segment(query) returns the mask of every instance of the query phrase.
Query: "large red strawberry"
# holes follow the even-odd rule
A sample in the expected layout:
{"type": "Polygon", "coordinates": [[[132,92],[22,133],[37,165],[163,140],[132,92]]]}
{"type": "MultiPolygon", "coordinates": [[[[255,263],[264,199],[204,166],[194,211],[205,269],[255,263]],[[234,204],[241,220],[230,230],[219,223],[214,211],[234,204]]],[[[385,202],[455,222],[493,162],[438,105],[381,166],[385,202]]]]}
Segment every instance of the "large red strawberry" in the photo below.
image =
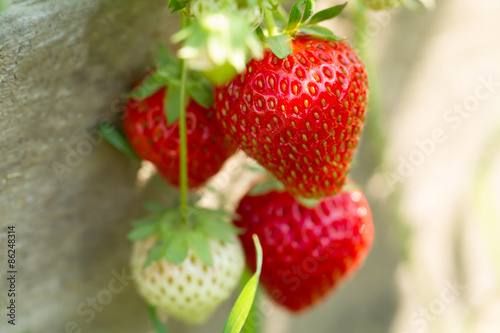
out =
{"type": "Polygon", "coordinates": [[[367,76],[363,64],[348,44],[342,41],[329,41],[310,36],[298,35],[291,39],[292,54],[281,60],[269,50],[265,51],[263,60],[254,59],[249,62],[244,73],[240,74],[227,84],[216,89],[215,104],[216,115],[221,128],[231,136],[249,156],[254,158],[277,177],[291,193],[310,198],[316,198],[333,195],[340,190],[349,171],[351,161],[358,142],[365,117],[368,88],[367,76]]]}
{"type": "Polygon", "coordinates": [[[263,250],[263,263],[261,277],[261,282],[275,301],[293,311],[299,311],[307,308],[318,301],[359,268],[371,247],[374,231],[370,209],[362,193],[358,190],[343,191],[332,197],[327,197],[318,202],[314,208],[306,208],[289,194],[275,191],[255,196],[246,195],[240,203],[237,212],[241,218],[234,223],[244,230],[244,234],[240,235],[247,257],[247,262],[251,269],[255,269],[255,255],[251,234],[258,234],[263,250]]]}
{"type": "MultiPolygon", "coordinates": [[[[180,156],[178,119],[168,126],[164,111],[164,99],[167,88],[163,87],[145,99],[131,98],[126,105],[123,125],[125,133],[133,148],[140,157],[153,163],[164,177],[174,185],[179,185],[179,162],[180,156]]],[[[188,104],[186,112],[187,126],[188,160],[188,187],[199,187],[209,178],[218,172],[227,158],[236,151],[236,146],[232,143],[231,139],[221,132],[216,122],[213,108],[206,109],[191,99],[188,104]]]]}

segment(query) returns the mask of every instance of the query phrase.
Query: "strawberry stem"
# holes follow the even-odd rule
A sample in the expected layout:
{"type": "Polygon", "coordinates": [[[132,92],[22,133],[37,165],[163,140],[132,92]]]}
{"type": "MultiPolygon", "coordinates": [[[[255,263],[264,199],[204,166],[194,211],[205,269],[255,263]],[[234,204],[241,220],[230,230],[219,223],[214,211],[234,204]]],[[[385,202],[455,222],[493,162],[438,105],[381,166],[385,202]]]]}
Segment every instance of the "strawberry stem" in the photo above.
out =
{"type": "Polygon", "coordinates": [[[267,8],[264,8],[264,17],[269,36],[273,36],[276,35],[276,26],[273,14],[271,10],[267,8]]]}
{"type": "MultiPolygon", "coordinates": [[[[182,222],[185,226],[188,222],[187,216],[188,200],[188,175],[187,154],[188,150],[187,143],[186,108],[186,96],[187,74],[187,67],[185,63],[185,60],[181,59],[180,62],[181,79],[180,86],[179,119],[180,152],[180,209],[182,222]]],[[[187,16],[183,13],[181,15],[181,24],[182,28],[185,28],[187,24],[187,16]]]]}

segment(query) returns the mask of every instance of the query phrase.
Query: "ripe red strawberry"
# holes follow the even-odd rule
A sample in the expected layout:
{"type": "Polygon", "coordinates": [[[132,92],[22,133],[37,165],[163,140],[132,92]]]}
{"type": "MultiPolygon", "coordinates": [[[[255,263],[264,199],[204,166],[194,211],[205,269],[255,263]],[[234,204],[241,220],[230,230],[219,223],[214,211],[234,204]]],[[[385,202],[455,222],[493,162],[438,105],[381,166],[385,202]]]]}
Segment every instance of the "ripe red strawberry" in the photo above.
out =
{"type": "MultiPolygon", "coordinates": [[[[180,157],[178,119],[168,126],[165,119],[164,106],[165,86],[150,96],[142,100],[131,98],[126,105],[123,125],[125,133],[133,148],[140,157],[153,163],[164,177],[174,185],[179,185],[179,161],[180,157]]],[[[188,186],[193,188],[201,186],[206,180],[218,172],[227,158],[236,151],[236,146],[232,143],[231,139],[221,132],[215,120],[213,108],[205,109],[193,100],[189,101],[186,112],[188,148],[188,186]]]]}
{"type": "Polygon", "coordinates": [[[236,77],[229,83],[216,89],[215,104],[216,116],[221,128],[231,136],[249,156],[254,158],[277,177],[285,186],[288,192],[308,198],[316,198],[333,195],[340,190],[349,171],[353,154],[358,143],[365,116],[368,87],[367,78],[364,67],[356,54],[345,42],[327,41],[315,37],[300,35],[292,38],[292,54],[281,60],[267,49],[262,60],[253,59],[247,64],[246,71],[236,77]]]}
{"type": "Polygon", "coordinates": [[[249,267],[255,270],[255,254],[252,241],[252,234],[258,234],[263,250],[263,260],[261,283],[275,301],[293,311],[299,311],[307,308],[321,299],[341,282],[358,269],[364,260],[371,246],[374,233],[371,213],[366,200],[359,190],[347,192],[344,191],[332,197],[324,198],[312,209],[303,206],[289,194],[274,191],[261,195],[244,197],[240,203],[237,212],[242,218],[234,223],[245,231],[240,237],[245,250],[249,267]]]}

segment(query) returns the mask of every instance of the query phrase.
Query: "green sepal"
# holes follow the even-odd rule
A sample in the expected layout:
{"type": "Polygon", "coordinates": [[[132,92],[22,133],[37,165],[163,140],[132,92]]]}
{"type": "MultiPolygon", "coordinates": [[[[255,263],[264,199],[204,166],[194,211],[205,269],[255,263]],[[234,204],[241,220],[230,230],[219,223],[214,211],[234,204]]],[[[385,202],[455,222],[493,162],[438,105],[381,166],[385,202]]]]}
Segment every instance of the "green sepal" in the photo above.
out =
{"type": "Polygon", "coordinates": [[[155,223],[144,223],[136,226],[132,231],[127,234],[127,238],[130,240],[134,241],[135,240],[139,240],[150,236],[154,234],[158,231],[158,225],[155,223]]]}
{"type": "Polygon", "coordinates": [[[157,65],[160,68],[166,67],[171,68],[178,74],[175,76],[180,76],[179,61],[171,51],[165,44],[160,42],[159,44],[158,42],[158,47],[156,59],[157,65]]]}
{"type": "Polygon", "coordinates": [[[321,11],[314,14],[311,18],[307,23],[307,25],[313,25],[323,21],[331,19],[339,15],[347,5],[347,1],[343,4],[334,6],[321,11]]]}
{"type": "Polygon", "coordinates": [[[272,191],[276,191],[280,192],[285,190],[285,188],[283,184],[274,177],[270,175],[265,181],[260,183],[255,186],[249,191],[248,195],[252,196],[256,196],[268,193],[272,191]]]}
{"type": "Polygon", "coordinates": [[[258,26],[255,31],[255,33],[262,42],[264,42],[266,38],[265,34],[261,26],[258,26]]]}
{"type": "Polygon", "coordinates": [[[239,229],[232,224],[226,221],[229,219],[233,219],[234,215],[221,210],[213,210],[205,208],[197,208],[193,215],[192,219],[195,224],[204,232],[208,235],[214,238],[227,243],[234,243],[233,236],[239,232],[239,229]]]}
{"type": "Polygon", "coordinates": [[[98,131],[103,137],[107,142],[119,151],[133,160],[140,163],[141,159],[136,153],[128,141],[123,134],[110,123],[104,123],[99,126],[98,131]]]}
{"type": "Polygon", "coordinates": [[[200,105],[205,108],[209,108],[213,105],[214,101],[213,96],[213,86],[209,83],[207,79],[200,74],[196,75],[195,76],[193,72],[192,78],[187,81],[187,91],[190,96],[200,105]]]}
{"type": "Polygon", "coordinates": [[[269,48],[277,57],[284,60],[287,56],[292,54],[292,47],[291,40],[289,35],[285,33],[275,36],[271,36],[266,39],[266,43],[269,48]]]}
{"type": "Polygon", "coordinates": [[[303,13],[301,7],[301,6],[305,4],[306,0],[300,0],[295,3],[292,7],[290,11],[288,20],[286,28],[286,31],[294,31],[300,23],[302,19],[303,13]]]}
{"type": "Polygon", "coordinates": [[[302,27],[300,28],[300,32],[317,37],[319,37],[323,39],[335,41],[340,41],[345,40],[345,38],[341,38],[336,36],[332,31],[326,28],[319,26],[310,26],[306,27],[302,27]]]}
{"type": "Polygon", "coordinates": [[[157,203],[151,202],[146,202],[144,205],[145,209],[150,212],[153,213],[160,213],[164,211],[165,209],[166,208],[162,205],[157,203]]]}
{"type": "Polygon", "coordinates": [[[168,241],[167,246],[165,252],[165,256],[168,261],[173,264],[178,265],[182,263],[186,258],[189,250],[188,241],[186,235],[186,231],[182,229],[172,231],[172,233],[168,235],[168,241]]]}
{"type": "Polygon", "coordinates": [[[180,84],[171,81],[164,97],[164,111],[167,121],[167,125],[170,125],[177,120],[180,116],[180,88],[181,90],[180,84]]]}
{"type": "Polygon", "coordinates": [[[305,6],[304,12],[302,18],[301,23],[305,23],[311,16],[313,16],[315,9],[315,1],[313,0],[307,0],[305,6]]]}
{"type": "Polygon", "coordinates": [[[150,251],[146,260],[144,264],[144,267],[148,267],[150,265],[154,262],[159,261],[162,257],[163,259],[164,255],[167,245],[166,243],[156,242],[150,250],[150,251]]]}
{"type": "Polygon", "coordinates": [[[261,173],[267,174],[268,172],[266,169],[259,165],[245,164],[244,163],[243,168],[246,170],[256,173],[261,173]]]}
{"type": "Polygon", "coordinates": [[[168,8],[172,8],[172,12],[175,12],[184,9],[191,0],[169,0],[168,8]]]}
{"type": "Polygon", "coordinates": [[[322,200],[321,198],[317,199],[313,199],[300,197],[296,197],[296,200],[302,205],[306,207],[311,209],[317,206],[318,203],[322,200]]]}
{"type": "Polygon", "coordinates": [[[140,85],[133,89],[131,93],[126,96],[130,98],[134,98],[142,100],[154,94],[160,89],[166,85],[166,81],[165,81],[160,73],[155,72],[144,79],[144,80],[140,85]]]}
{"type": "Polygon", "coordinates": [[[229,222],[235,215],[221,209],[212,209],[194,206],[188,206],[188,224],[183,225],[180,210],[176,208],[162,209],[159,204],[147,203],[147,209],[153,213],[151,216],[133,222],[134,228],[128,235],[129,240],[135,241],[156,235],[156,241],[149,254],[145,264],[146,267],[153,262],[165,258],[169,262],[173,264],[178,265],[185,260],[190,247],[198,258],[207,266],[211,266],[213,262],[208,240],[212,238],[228,243],[233,243],[235,234],[240,231],[229,222]]]}
{"type": "Polygon", "coordinates": [[[204,232],[200,230],[194,231],[188,231],[186,235],[189,245],[193,250],[194,252],[206,266],[212,266],[212,257],[208,240],[204,232]]]}
{"type": "Polygon", "coordinates": [[[141,219],[132,221],[131,225],[132,224],[134,228],[141,227],[142,225],[151,224],[156,224],[158,220],[158,216],[151,216],[141,219]]]}
{"type": "Polygon", "coordinates": [[[247,319],[255,299],[261,273],[263,256],[262,249],[258,237],[254,233],[253,238],[256,251],[256,271],[247,283],[241,292],[232,309],[223,330],[223,333],[240,333],[247,319]]]}

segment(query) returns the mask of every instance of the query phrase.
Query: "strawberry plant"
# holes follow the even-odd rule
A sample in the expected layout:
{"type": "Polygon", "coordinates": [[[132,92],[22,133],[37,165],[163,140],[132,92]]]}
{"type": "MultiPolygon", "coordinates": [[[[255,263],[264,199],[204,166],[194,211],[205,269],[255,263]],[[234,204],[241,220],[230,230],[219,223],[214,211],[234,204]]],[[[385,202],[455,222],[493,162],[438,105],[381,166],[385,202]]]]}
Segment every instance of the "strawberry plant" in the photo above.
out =
{"type": "MultiPolygon", "coordinates": [[[[360,268],[370,249],[374,234],[371,212],[363,193],[350,185],[344,186],[364,127],[369,93],[367,69],[348,42],[318,24],[340,15],[347,4],[339,4],[315,13],[315,0],[300,0],[293,4],[288,15],[277,0],[169,0],[168,7],[181,16],[181,28],[172,37],[172,42],[179,45],[175,56],[164,46],[160,46],[154,70],[141,80],[129,95],[124,112],[123,133],[113,128],[102,128],[102,132],[111,144],[136,160],[149,160],[171,186],[179,189],[179,205],[148,204],[149,216],[136,222],[128,237],[133,243],[131,263],[138,292],[149,305],[153,324],[158,333],[167,331],[156,313],[160,311],[191,324],[202,324],[236,288],[246,261],[254,275],[245,283],[222,332],[240,332],[252,307],[259,282],[275,302],[294,312],[311,308],[360,268]],[[241,201],[235,213],[219,208],[204,208],[196,199],[197,190],[222,169],[224,163],[238,148],[267,170],[268,180],[257,185],[241,201]]],[[[364,1],[367,7],[375,9],[391,7],[401,1],[364,1]]]]}

